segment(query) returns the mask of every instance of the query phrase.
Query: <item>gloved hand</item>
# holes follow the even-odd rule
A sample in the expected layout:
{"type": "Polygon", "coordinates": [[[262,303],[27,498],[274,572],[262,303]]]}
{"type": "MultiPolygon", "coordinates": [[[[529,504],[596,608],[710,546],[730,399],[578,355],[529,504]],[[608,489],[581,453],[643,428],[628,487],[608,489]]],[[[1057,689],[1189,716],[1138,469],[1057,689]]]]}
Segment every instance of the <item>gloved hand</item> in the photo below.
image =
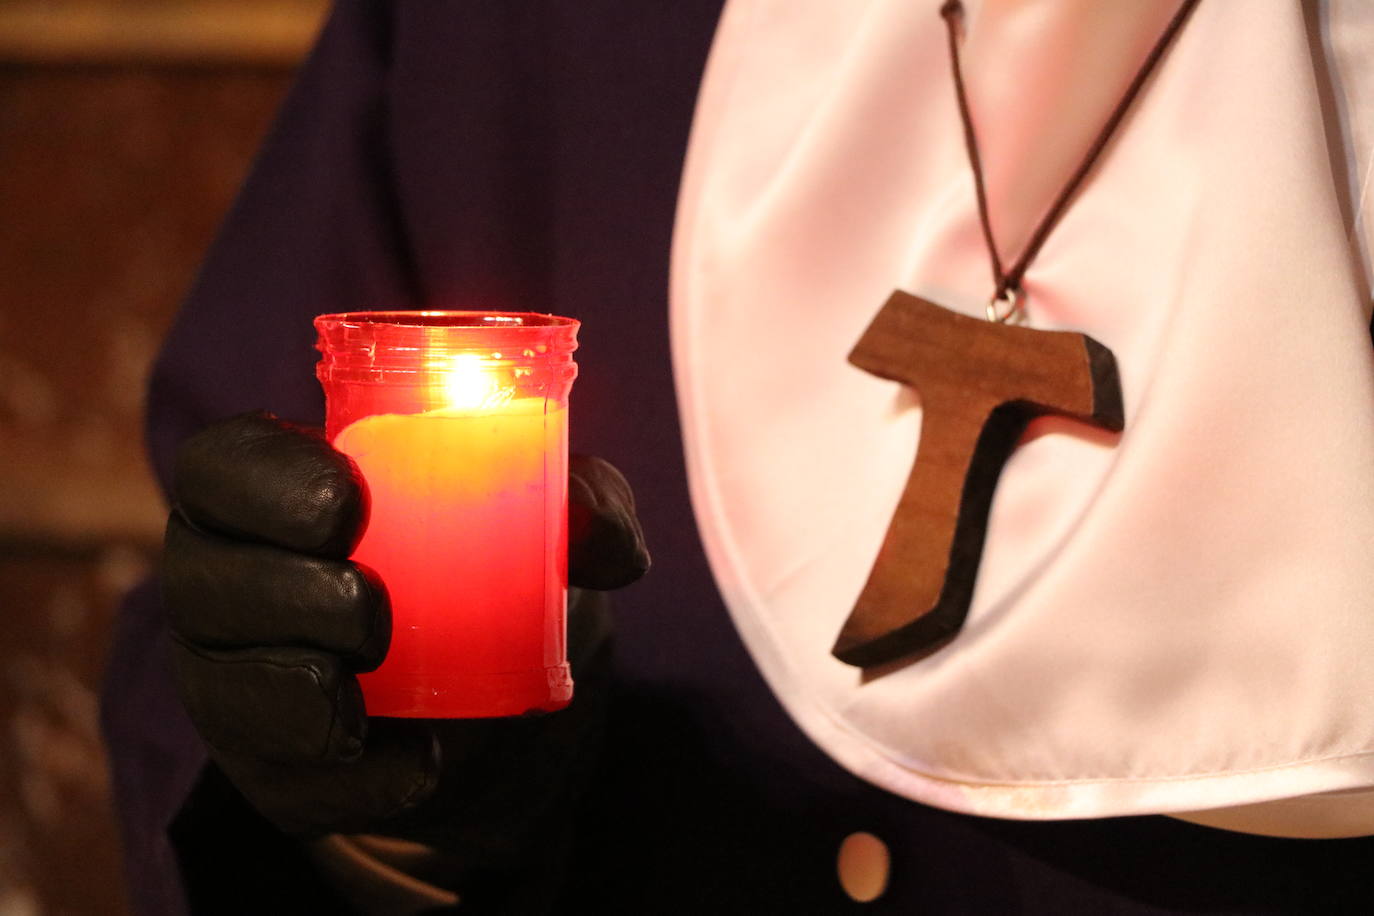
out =
{"type": "Polygon", "coordinates": [[[220,768],[259,812],[291,834],[313,836],[333,831],[382,833],[422,840],[468,868],[501,868],[568,803],[594,750],[609,649],[609,624],[603,596],[585,589],[613,589],[637,580],[649,564],[628,484],[614,468],[599,459],[574,456],[570,462],[569,651],[577,687],[573,705],[558,713],[532,718],[464,721],[368,719],[355,675],[381,664],[392,627],[386,589],[375,573],[347,560],[367,518],[366,489],[354,464],[314,432],[257,412],[221,422],[188,439],[178,455],[163,566],[164,595],[173,642],[173,669],[185,705],[220,768]]]}

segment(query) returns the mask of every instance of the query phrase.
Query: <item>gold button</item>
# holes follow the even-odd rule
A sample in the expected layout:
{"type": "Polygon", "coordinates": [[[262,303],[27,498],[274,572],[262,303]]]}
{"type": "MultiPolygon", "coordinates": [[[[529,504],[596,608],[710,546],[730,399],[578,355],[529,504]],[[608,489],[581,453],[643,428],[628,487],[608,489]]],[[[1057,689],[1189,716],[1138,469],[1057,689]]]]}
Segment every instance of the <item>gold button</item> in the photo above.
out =
{"type": "Polygon", "coordinates": [[[868,832],[856,832],[846,837],[840,845],[837,858],[837,871],[840,884],[847,895],[857,902],[865,903],[875,900],[883,894],[887,886],[890,872],[890,854],[887,846],[881,839],[868,832]]]}

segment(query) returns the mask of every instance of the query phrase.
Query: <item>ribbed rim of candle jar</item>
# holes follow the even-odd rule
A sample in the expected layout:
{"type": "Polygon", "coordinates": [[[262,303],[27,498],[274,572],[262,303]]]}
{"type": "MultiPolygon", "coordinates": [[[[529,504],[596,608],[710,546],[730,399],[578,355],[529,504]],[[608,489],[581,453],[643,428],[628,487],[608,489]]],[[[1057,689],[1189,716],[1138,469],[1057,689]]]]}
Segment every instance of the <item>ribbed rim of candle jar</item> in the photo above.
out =
{"type": "Polygon", "coordinates": [[[319,315],[315,319],[315,326],[322,329],[323,325],[366,324],[380,324],[420,328],[498,328],[503,329],[568,327],[575,328],[580,324],[579,320],[545,313],[443,310],[384,310],[380,311],[357,311],[319,315]]]}
{"type": "Polygon", "coordinates": [[[454,357],[470,355],[481,359],[484,364],[526,368],[551,381],[565,376],[569,381],[577,372],[570,356],[577,347],[578,320],[554,315],[535,313],[428,310],[423,312],[386,310],[326,314],[315,317],[314,324],[318,332],[316,347],[322,355],[315,372],[320,381],[383,382],[428,377],[454,357]]]}

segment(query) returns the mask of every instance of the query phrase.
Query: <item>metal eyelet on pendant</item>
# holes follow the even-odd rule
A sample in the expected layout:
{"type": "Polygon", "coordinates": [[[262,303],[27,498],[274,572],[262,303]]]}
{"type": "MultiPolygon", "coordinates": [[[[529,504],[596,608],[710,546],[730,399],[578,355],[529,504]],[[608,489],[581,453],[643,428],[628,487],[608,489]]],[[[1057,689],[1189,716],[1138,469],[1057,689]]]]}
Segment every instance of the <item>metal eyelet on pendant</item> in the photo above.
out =
{"type": "Polygon", "coordinates": [[[991,299],[986,307],[986,316],[988,321],[1003,324],[1019,323],[1024,317],[1024,295],[1018,287],[1012,287],[1005,290],[991,299]]]}

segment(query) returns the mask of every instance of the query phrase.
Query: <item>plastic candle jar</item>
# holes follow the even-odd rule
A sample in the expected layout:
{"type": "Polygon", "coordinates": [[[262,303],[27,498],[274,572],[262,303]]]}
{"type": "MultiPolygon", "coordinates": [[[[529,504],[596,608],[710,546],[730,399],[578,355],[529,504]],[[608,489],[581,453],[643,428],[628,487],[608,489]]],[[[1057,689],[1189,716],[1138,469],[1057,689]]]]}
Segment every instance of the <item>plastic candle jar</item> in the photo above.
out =
{"type": "Polygon", "coordinates": [[[566,656],[567,404],[576,366],[572,358],[579,322],[568,318],[523,313],[381,312],[326,314],[315,319],[322,356],[316,370],[326,395],[326,436],[356,463],[367,485],[371,513],[352,559],[375,570],[389,589],[393,621],[391,644],[381,667],[359,677],[369,715],[442,718],[493,717],[559,709],[570,703],[573,687],[566,656]]]}

